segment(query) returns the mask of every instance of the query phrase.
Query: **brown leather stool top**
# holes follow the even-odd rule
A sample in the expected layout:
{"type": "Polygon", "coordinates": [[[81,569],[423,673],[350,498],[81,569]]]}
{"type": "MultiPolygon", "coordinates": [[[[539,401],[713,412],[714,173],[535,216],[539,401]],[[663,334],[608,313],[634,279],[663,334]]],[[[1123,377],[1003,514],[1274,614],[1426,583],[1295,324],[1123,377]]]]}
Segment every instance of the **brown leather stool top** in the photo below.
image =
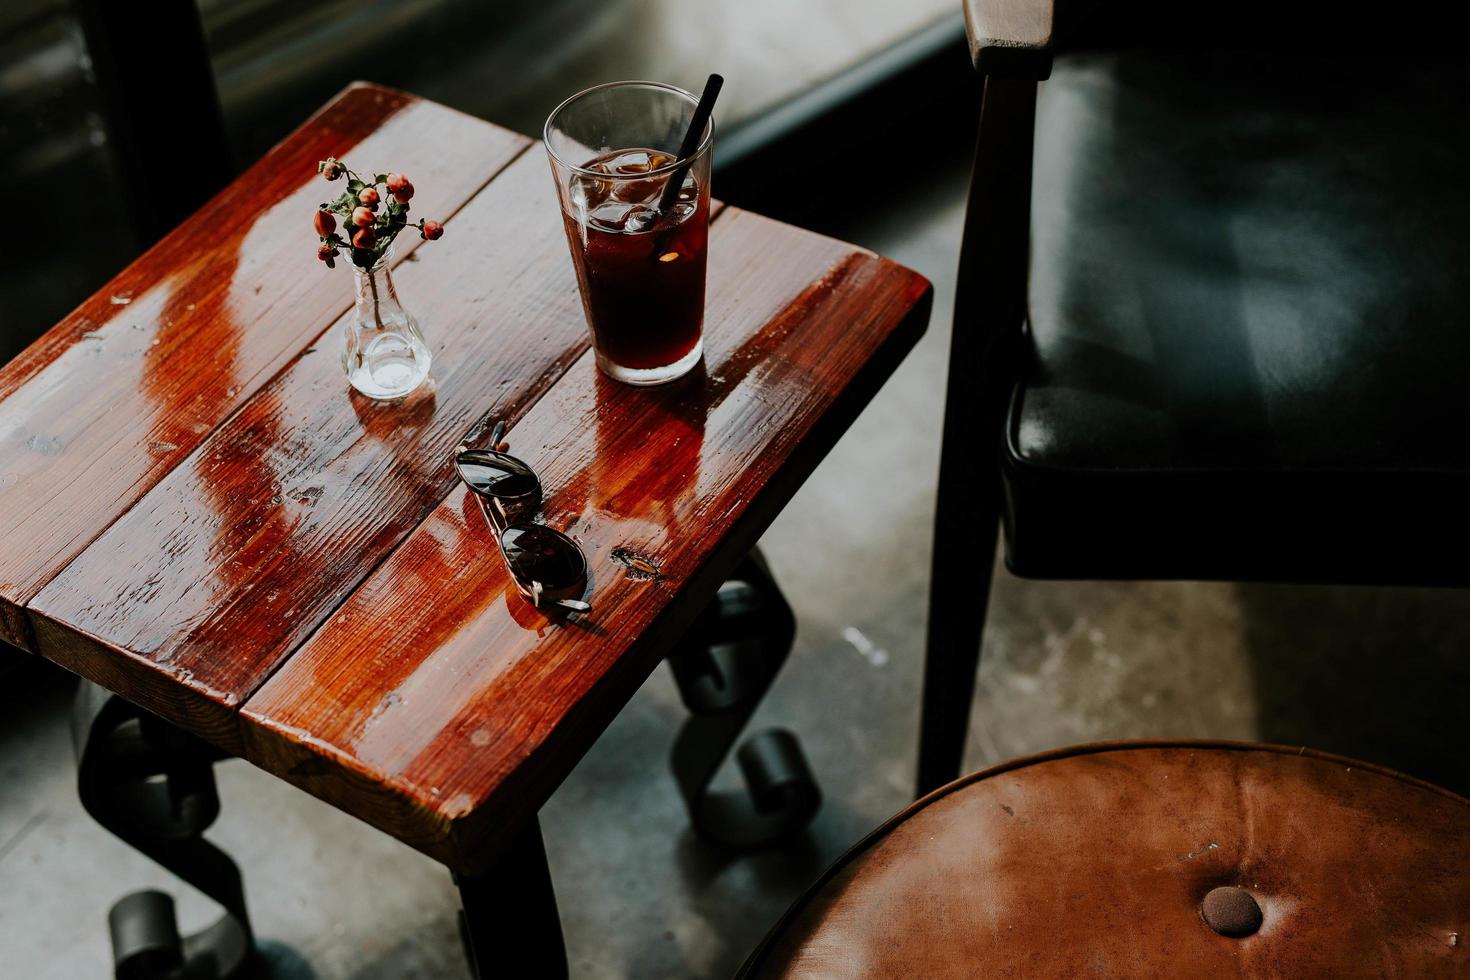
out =
{"type": "Polygon", "coordinates": [[[1215,977],[1470,977],[1470,802],[1437,787],[1366,764],[1303,749],[1220,742],[1092,744],[1021,760],[962,778],[910,806],[851,850],[786,914],[741,971],[744,978],[1215,977]]]}

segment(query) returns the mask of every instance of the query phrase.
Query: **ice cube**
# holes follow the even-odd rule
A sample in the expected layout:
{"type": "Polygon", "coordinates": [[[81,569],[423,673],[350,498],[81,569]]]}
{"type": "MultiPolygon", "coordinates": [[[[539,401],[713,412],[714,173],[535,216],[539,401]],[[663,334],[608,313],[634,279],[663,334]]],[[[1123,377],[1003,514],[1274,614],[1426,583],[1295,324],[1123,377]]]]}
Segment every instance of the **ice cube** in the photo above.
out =
{"type": "Polygon", "coordinates": [[[651,228],[658,222],[659,212],[654,208],[640,204],[636,204],[628,208],[624,219],[623,230],[630,233],[637,233],[645,231],[651,228]]]}
{"type": "Polygon", "coordinates": [[[574,175],[569,182],[569,195],[574,207],[581,211],[586,212],[595,209],[609,198],[613,188],[612,182],[582,175],[574,175]]]}
{"type": "Polygon", "coordinates": [[[612,196],[619,201],[636,204],[650,204],[657,200],[663,186],[663,182],[657,178],[638,180],[619,180],[612,190],[612,196]]]}
{"type": "MultiPolygon", "coordinates": [[[[664,192],[668,181],[673,175],[661,175],[645,180],[620,180],[613,190],[613,196],[619,200],[636,203],[652,204],[658,201],[664,192]]],[[[694,201],[698,194],[698,186],[693,174],[686,171],[677,199],[681,201],[694,201]]],[[[651,159],[655,168],[666,166],[674,161],[671,155],[654,153],[651,159]]]]}
{"type": "Polygon", "coordinates": [[[603,167],[610,174],[621,176],[631,176],[647,173],[650,168],[650,151],[641,149],[623,151],[604,160],[603,167]]]}
{"type": "Polygon", "coordinates": [[[600,227],[612,230],[623,230],[627,215],[630,207],[625,203],[612,200],[607,200],[589,212],[588,218],[591,222],[600,227]]]}

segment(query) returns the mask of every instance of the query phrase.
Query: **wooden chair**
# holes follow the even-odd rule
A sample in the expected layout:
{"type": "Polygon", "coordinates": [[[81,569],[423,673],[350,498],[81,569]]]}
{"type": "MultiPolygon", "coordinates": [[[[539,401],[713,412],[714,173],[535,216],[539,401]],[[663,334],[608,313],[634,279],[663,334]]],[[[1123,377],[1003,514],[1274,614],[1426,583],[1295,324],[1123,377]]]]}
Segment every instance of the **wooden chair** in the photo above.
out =
{"type": "Polygon", "coordinates": [[[1458,585],[1470,583],[1465,381],[1470,377],[1470,129],[1464,122],[1470,78],[1459,58],[1434,55],[1434,24],[1397,8],[1394,23],[1413,26],[1413,55],[1383,50],[1395,26],[1382,18],[1319,18],[1312,4],[1288,18],[1264,4],[1199,5],[1028,0],[966,0],[973,60],[983,80],[979,132],[960,264],[937,511],[918,784],[922,794],[959,774],[999,522],[1004,524],[1006,566],[1021,576],[1047,578],[1195,579],[1458,585]]]}

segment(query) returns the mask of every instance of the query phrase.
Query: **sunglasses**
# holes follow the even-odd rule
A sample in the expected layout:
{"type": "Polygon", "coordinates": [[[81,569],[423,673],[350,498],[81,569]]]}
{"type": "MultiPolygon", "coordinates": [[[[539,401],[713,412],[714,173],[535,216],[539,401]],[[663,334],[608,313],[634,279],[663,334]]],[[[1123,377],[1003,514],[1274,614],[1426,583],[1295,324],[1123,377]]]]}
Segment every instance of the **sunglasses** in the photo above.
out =
{"type": "Polygon", "coordinates": [[[495,423],[489,449],[473,449],[462,443],[456,450],[455,463],[460,477],[471,490],[489,526],[518,591],[538,608],[555,607],[570,613],[587,613],[592,607],[581,598],[586,589],[587,563],[581,547],[564,533],[531,521],[542,500],[541,482],[532,469],[523,460],[499,451],[506,426],[503,421],[495,423]]]}

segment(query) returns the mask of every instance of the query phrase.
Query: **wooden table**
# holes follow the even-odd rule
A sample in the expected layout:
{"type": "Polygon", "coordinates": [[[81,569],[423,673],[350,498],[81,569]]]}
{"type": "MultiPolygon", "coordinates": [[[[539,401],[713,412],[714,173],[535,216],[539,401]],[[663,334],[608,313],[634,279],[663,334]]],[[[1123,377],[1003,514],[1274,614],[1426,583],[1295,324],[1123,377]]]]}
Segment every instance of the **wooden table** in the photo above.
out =
{"type": "Polygon", "coordinates": [[[861,249],[726,206],[712,217],[704,370],[665,389],[632,389],[596,372],[544,151],[529,139],[401,92],[355,84],[0,372],[0,637],[53,661],[228,753],[241,756],[470,876],[486,873],[685,629],[922,333],[931,289],[921,276],[861,249]],[[447,220],[441,243],[402,242],[395,278],[434,347],[434,394],[399,405],[372,403],[349,391],[339,363],[340,331],[352,298],[348,273],[319,265],[309,216],[336,188],[320,181],[314,164],[328,155],[413,175],[416,214],[447,220]],[[450,453],[469,427],[490,417],[508,419],[510,450],[536,467],[547,490],[543,519],[577,537],[589,557],[591,614],[579,622],[551,623],[516,595],[476,508],[457,480],[450,453]],[[615,548],[645,556],[659,576],[636,576],[612,557],[615,548]]]}

